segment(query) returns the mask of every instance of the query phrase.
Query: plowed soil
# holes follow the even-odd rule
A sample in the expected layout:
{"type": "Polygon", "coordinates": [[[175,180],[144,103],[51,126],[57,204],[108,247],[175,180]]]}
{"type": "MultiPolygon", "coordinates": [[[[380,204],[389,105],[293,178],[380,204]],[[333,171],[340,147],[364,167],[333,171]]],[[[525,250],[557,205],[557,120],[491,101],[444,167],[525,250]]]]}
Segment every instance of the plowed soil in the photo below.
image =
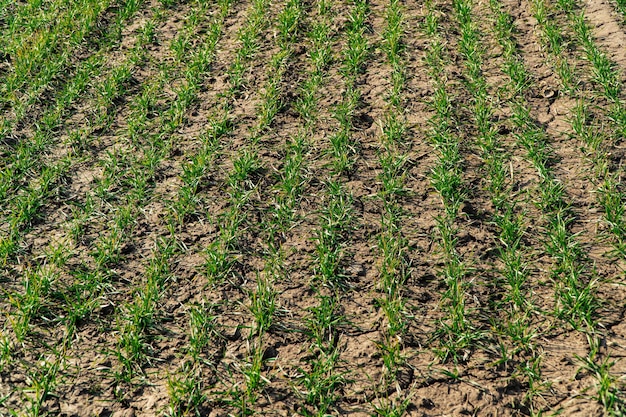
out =
{"type": "MultiPolygon", "coordinates": [[[[514,352],[516,345],[506,335],[498,235],[481,152],[477,146],[463,58],[458,50],[460,32],[450,0],[434,1],[447,60],[445,70],[463,161],[463,184],[468,196],[457,217],[457,251],[468,269],[464,309],[477,337],[457,361],[441,360],[437,329],[446,318],[442,256],[436,226],[445,209],[430,180],[436,156],[430,137],[434,86],[425,56],[431,41],[425,31],[426,4],[407,0],[402,2],[405,79],[404,97],[406,192],[398,201],[402,209],[401,230],[408,243],[409,276],[402,291],[407,329],[400,343],[403,362],[389,385],[381,352],[388,324],[379,303],[381,255],[377,245],[384,208],[381,194],[381,125],[387,111],[391,69],[383,47],[387,2],[370,0],[365,34],[369,53],[356,84],[362,96],[353,115],[354,166],[347,172],[334,173],[328,139],[339,127],[334,113],[346,90],[341,65],[352,1],[329,0],[333,57],[317,93],[317,120],[308,134],[302,169],[302,190],[291,226],[274,237],[282,252],[279,278],[272,282],[276,305],[272,325],[263,336],[262,382],[255,402],[241,407],[255,324],[251,298],[267,266],[268,229],[290,139],[302,129],[303,122],[295,107],[312,67],[310,30],[321,15],[315,1],[305,0],[293,49],[280,82],[280,109],[255,145],[260,169],[255,170],[236,242],[228,252],[235,262],[225,278],[213,283],[206,274],[207,248],[220,237],[220,223],[232,205],[229,179],[237,158],[247,151],[271,74],[270,60],[278,51],[276,18],[286,3],[280,0],[270,3],[257,50],[244,71],[245,87],[231,98],[228,72],[241,45],[238,36],[252,7],[250,0],[235,1],[227,13],[210,67],[202,74],[198,93],[174,131],[165,131],[166,153],[158,162],[122,239],[119,256],[100,270],[94,253],[115,228],[115,221],[137,181],[142,155],[151,153],[146,136],[161,129],[154,123],[178,96],[185,79],[185,61],[178,62],[172,45],[198,4],[182,0],[166,7],[155,1],[142,3],[111,47],[103,52],[104,69],[66,113],[36,163],[11,190],[2,208],[1,224],[13,214],[12,198],[40,181],[41,166],[52,166],[66,159],[69,164],[19,238],[19,249],[0,267],[0,324],[5,352],[0,368],[0,415],[103,416],[150,416],[174,414],[172,381],[193,376],[197,403],[180,415],[316,415],[315,404],[308,403],[302,377],[311,371],[313,350],[308,324],[320,293],[338,297],[341,320],[336,326],[339,357],[333,372],[342,377],[328,415],[376,416],[375,406],[391,398],[406,401],[405,416],[513,416],[528,415],[597,416],[610,415],[601,399],[598,375],[584,365],[589,357],[596,364],[610,363],[611,391],[620,401],[612,410],[622,410],[626,386],[625,257],[614,252],[598,196],[593,160],[569,124],[579,97],[586,97],[594,126],[609,126],[608,107],[566,15],[556,11],[551,17],[568,36],[564,56],[575,70],[578,95],[574,98],[563,90],[542,40],[530,0],[503,0],[502,9],[512,17],[521,58],[532,79],[525,96],[532,117],[545,132],[554,151],[552,169],[576,218],[568,227],[583,251],[582,264],[597,303],[592,331],[576,328],[553,312],[557,303],[553,256],[546,251],[547,223],[537,203],[541,178],[516,140],[511,104],[507,97],[503,52],[493,29],[495,18],[488,2],[475,1],[472,14],[484,48],[482,74],[487,81],[502,149],[510,156],[510,180],[525,231],[523,248],[528,278],[524,285],[533,308],[525,325],[535,351],[514,352]],[[200,179],[194,212],[174,227],[176,247],[167,260],[169,272],[161,287],[152,320],[141,334],[145,355],[127,370],[120,345],[133,302],[144,287],[159,244],[173,233],[167,221],[184,181],[184,168],[202,148],[202,136],[227,100],[230,104],[230,131],[219,139],[219,148],[200,179]],[[329,198],[327,180],[336,180],[352,195],[353,228],[343,245],[342,272],[347,285],[337,288],[321,287],[315,277],[316,238],[329,198]],[[126,59],[148,21],[155,21],[153,39],[145,45],[145,60],[133,68],[122,93],[108,108],[109,123],[93,125],[100,101],[95,86],[126,59]],[[23,338],[15,332],[30,273],[50,267],[55,271],[23,338]],[[67,314],[90,295],[71,292],[93,271],[101,271],[107,282],[89,309],[70,330],[67,314]],[[152,82],[158,93],[138,140],[128,136],[135,101],[152,82]],[[212,327],[199,360],[190,365],[191,310],[199,308],[212,327]],[[522,369],[532,357],[539,360],[538,386],[532,386],[522,369]],[[117,162],[117,182],[98,192],[114,158],[117,162]],[[78,132],[86,142],[80,155],[68,145],[78,132]],[[93,208],[81,221],[83,233],[76,239],[77,214],[91,204],[93,208]],[[52,267],[49,253],[59,247],[67,260],[52,267]],[[41,398],[41,384],[54,362],[54,377],[41,398]],[[598,353],[590,356],[589,338],[601,341],[598,353]]],[[[610,0],[588,0],[579,4],[599,48],[613,61],[622,81],[626,83],[626,26],[610,0]]],[[[18,142],[32,140],[44,113],[80,62],[94,53],[90,37],[72,53],[78,54],[0,143],[3,170],[18,142]]],[[[624,171],[625,137],[618,136],[603,146],[616,170],[624,171]]],[[[207,30],[202,22],[192,33],[188,48],[195,49],[207,30]]],[[[12,57],[0,55],[2,83],[12,71],[12,57]]],[[[6,104],[1,117],[16,118],[13,108],[6,104]]],[[[100,31],[113,24],[104,12],[100,31]]],[[[210,7],[199,19],[215,16],[210,7]]],[[[5,18],[0,14],[0,28],[6,31],[5,18]]]]}

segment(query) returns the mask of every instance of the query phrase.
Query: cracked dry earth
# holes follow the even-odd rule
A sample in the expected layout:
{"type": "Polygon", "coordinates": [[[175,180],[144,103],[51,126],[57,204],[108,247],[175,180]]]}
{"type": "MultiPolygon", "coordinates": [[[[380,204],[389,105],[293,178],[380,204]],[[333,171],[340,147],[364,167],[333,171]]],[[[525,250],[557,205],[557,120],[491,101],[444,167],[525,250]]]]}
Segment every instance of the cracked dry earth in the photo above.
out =
{"type": "MultiPolygon", "coordinates": [[[[0,139],[1,196],[0,319],[0,416],[314,415],[501,416],[546,415],[579,416],[623,415],[626,411],[626,310],[624,230],[611,227],[600,197],[605,176],[611,174],[618,207],[624,205],[625,91],[619,88],[617,102],[608,100],[570,18],[556,3],[527,0],[468,1],[471,24],[477,34],[492,129],[506,164],[504,182],[522,233],[519,251],[525,278],[520,288],[526,301],[523,313],[512,303],[501,256],[503,244],[491,192],[486,159],[480,147],[460,22],[453,1],[250,0],[216,1],[107,1],[86,36],[73,43],[60,34],[49,53],[30,68],[25,83],[11,93],[9,81],[17,77],[18,55],[28,53],[41,34],[60,25],[50,14],[39,28],[22,27],[8,40],[11,18],[36,3],[65,17],[79,2],[0,2],[0,29],[7,54],[0,51],[3,135],[0,139]],[[448,208],[432,182],[439,151],[432,138],[438,87],[428,57],[435,45],[427,27],[435,18],[453,136],[458,140],[463,201],[454,214],[454,253],[465,269],[460,282],[466,327],[463,334],[453,332],[446,255],[439,229],[448,208]],[[549,168],[572,215],[563,232],[575,243],[578,277],[593,306],[584,324],[562,314],[564,288],[557,254],[549,250],[553,229],[541,202],[543,178],[520,143],[514,96],[523,102],[550,151],[549,168]],[[402,124],[397,175],[403,189],[393,199],[398,221],[393,237],[402,243],[395,272],[401,331],[392,334],[383,279],[382,240],[386,232],[385,127],[393,110],[402,124]],[[523,90],[511,91],[505,52],[497,32],[497,10],[511,22],[514,53],[530,77],[523,90]],[[563,34],[561,59],[574,73],[574,88],[564,88],[536,13],[540,4],[563,34]],[[334,283],[323,278],[323,237],[333,221],[328,208],[343,205],[349,215],[337,237],[334,283]],[[394,3],[400,12],[399,60],[403,76],[399,106],[389,104],[396,71],[388,55],[389,15],[394,3]],[[353,44],[354,14],[364,4],[360,39],[366,46],[361,64],[350,80],[346,57],[353,44]],[[95,71],[77,97],[60,111],[55,110],[69,84],[91,58],[95,71]],[[597,147],[587,145],[571,124],[581,101],[587,104],[586,128],[603,139],[597,147]],[[51,114],[59,118],[23,169],[16,155],[24,144],[35,143],[51,114]],[[349,136],[348,169],[337,169],[333,142],[340,132],[349,136]],[[52,67],[51,81],[39,90],[29,88],[47,61],[66,53],[69,58],[52,67]],[[290,7],[298,10],[291,36],[284,40],[281,23],[290,7]],[[357,92],[345,129],[340,111],[351,91],[357,92]],[[323,66],[316,65],[321,27],[329,54],[323,66]],[[314,98],[311,116],[303,110],[306,94],[314,98]],[[254,46],[245,54],[244,33],[252,33],[254,46]],[[132,15],[117,19],[130,2],[137,5],[132,15]],[[257,5],[262,4],[261,19],[253,20],[257,5]],[[196,72],[199,55],[206,64],[196,72]],[[108,101],[107,88],[117,91],[108,101]]],[[[574,14],[583,14],[594,44],[609,61],[620,87],[626,80],[626,19],[610,0],[573,1],[574,14]]]]}

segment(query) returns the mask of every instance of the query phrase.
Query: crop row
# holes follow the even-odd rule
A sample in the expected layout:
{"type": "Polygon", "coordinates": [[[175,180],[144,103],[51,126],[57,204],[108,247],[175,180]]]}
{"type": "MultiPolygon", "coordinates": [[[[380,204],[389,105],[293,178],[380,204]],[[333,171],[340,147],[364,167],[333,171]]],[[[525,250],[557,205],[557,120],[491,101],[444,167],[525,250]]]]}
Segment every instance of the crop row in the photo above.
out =
{"type": "MultiPolygon", "coordinates": [[[[386,99],[387,109],[381,124],[382,131],[380,147],[379,163],[381,167],[379,178],[382,185],[379,195],[383,208],[381,219],[381,231],[378,237],[378,249],[380,254],[379,289],[382,295],[378,302],[386,317],[386,327],[383,338],[379,343],[383,362],[385,367],[381,389],[383,393],[394,392],[400,367],[405,364],[403,344],[407,330],[406,309],[404,297],[404,286],[410,273],[408,242],[402,230],[402,222],[406,215],[400,203],[407,192],[405,183],[407,166],[407,156],[410,146],[405,137],[406,125],[404,110],[406,100],[404,95],[406,78],[405,27],[402,3],[391,0],[386,8],[386,26],[382,34],[383,49],[391,70],[388,81],[391,87],[386,99]]],[[[382,398],[375,408],[378,415],[402,415],[409,403],[409,396],[404,393],[396,398],[382,398]]]]}

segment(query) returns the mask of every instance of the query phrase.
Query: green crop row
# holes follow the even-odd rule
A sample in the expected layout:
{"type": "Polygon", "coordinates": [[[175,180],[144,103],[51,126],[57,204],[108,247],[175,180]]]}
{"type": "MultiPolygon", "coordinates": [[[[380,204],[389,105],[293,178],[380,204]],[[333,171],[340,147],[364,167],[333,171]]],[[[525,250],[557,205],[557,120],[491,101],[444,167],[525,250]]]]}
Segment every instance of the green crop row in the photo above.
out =
{"type": "MultiPolygon", "coordinates": [[[[382,35],[383,49],[387,58],[386,63],[392,68],[388,80],[391,86],[390,91],[386,98],[387,108],[382,123],[381,149],[379,156],[381,171],[379,176],[382,186],[379,196],[382,202],[381,231],[378,237],[378,249],[380,254],[379,289],[383,295],[378,301],[386,317],[386,326],[383,337],[379,345],[385,369],[381,388],[382,392],[390,392],[396,382],[400,367],[404,365],[403,342],[408,327],[404,295],[404,286],[410,273],[408,242],[402,231],[402,221],[406,216],[401,204],[403,196],[407,194],[405,182],[406,177],[408,144],[405,137],[406,125],[404,111],[405,97],[406,61],[404,40],[405,26],[402,3],[392,0],[386,7],[386,25],[382,35]]],[[[408,395],[398,395],[397,398],[382,398],[374,406],[377,414],[383,416],[401,416],[409,405],[408,395]]]]}
{"type": "Polygon", "coordinates": [[[425,28],[429,41],[426,53],[426,61],[434,91],[429,105],[435,115],[429,120],[431,145],[436,155],[436,162],[430,173],[430,181],[441,200],[443,213],[437,216],[437,238],[442,255],[443,266],[439,272],[445,283],[446,289],[442,295],[442,302],[447,315],[439,324],[436,336],[440,342],[436,352],[441,360],[461,361],[464,353],[476,337],[477,333],[468,319],[465,304],[466,292],[468,284],[465,279],[467,269],[457,249],[458,221],[459,210],[466,198],[467,192],[463,183],[463,158],[461,154],[459,138],[453,133],[455,123],[453,105],[446,74],[447,52],[438,19],[437,9],[429,2],[425,23],[425,28]]]}
{"type": "Polygon", "coordinates": [[[324,197],[314,233],[314,279],[312,284],[318,304],[311,308],[306,320],[310,343],[310,356],[307,369],[301,369],[300,390],[305,402],[315,411],[305,411],[313,415],[322,416],[329,413],[338,399],[340,390],[347,382],[345,374],[336,369],[341,360],[339,326],[345,322],[341,306],[342,293],[348,289],[344,267],[347,255],[345,251],[353,225],[352,196],[338,177],[354,168],[357,146],[352,137],[353,126],[352,117],[359,103],[360,93],[356,81],[368,57],[368,42],[366,36],[366,24],[369,14],[369,6],[364,0],[351,1],[345,33],[345,44],[341,52],[341,60],[338,64],[341,70],[343,93],[340,103],[335,107],[333,116],[338,123],[336,131],[330,135],[329,154],[332,158],[330,164],[336,176],[324,180],[324,197]]]}
{"type": "Polygon", "coordinates": [[[619,170],[609,157],[612,147],[626,135],[626,109],[621,98],[622,89],[621,76],[616,64],[597,46],[585,18],[584,12],[578,12],[574,1],[563,1],[558,3],[559,9],[566,13],[586,59],[591,63],[592,77],[593,82],[598,86],[597,93],[603,95],[609,103],[609,108],[603,115],[608,125],[595,128],[590,127],[590,119],[588,99],[582,93],[572,94],[579,101],[570,123],[573,131],[588,148],[588,152],[595,168],[596,180],[599,184],[598,196],[597,200],[604,212],[604,218],[610,234],[609,238],[615,249],[622,257],[626,256],[626,223],[624,207],[624,193],[620,178],[619,170]]]}

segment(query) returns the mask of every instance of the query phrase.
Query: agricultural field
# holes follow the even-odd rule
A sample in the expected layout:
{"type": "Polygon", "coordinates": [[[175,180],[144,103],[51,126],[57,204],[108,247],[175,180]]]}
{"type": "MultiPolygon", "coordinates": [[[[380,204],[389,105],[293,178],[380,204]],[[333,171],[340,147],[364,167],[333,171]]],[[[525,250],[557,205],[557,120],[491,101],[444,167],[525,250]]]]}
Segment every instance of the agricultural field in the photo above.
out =
{"type": "Polygon", "coordinates": [[[626,0],[28,0],[0,0],[0,416],[511,416],[622,416],[626,414],[626,31],[626,0]]]}

